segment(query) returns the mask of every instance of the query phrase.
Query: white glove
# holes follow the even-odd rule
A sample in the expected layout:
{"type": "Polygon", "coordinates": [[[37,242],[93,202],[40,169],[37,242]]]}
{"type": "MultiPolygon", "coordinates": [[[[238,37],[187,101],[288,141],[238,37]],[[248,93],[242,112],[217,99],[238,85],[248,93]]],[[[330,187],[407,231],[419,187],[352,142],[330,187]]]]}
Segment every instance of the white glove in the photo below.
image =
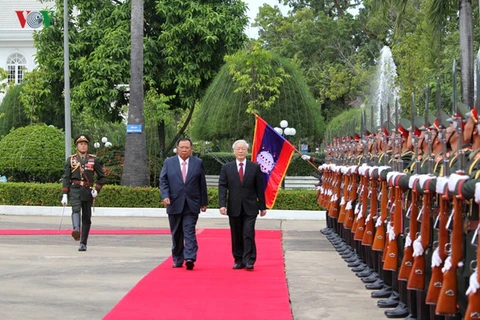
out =
{"type": "Polygon", "coordinates": [[[300,157],[304,160],[309,160],[312,158],[308,155],[303,155],[300,157]]]}
{"type": "Polygon", "coordinates": [[[433,267],[437,267],[441,266],[443,261],[442,260],[439,253],[439,248],[436,248],[433,253],[432,256],[432,261],[431,266],[433,267]]]}
{"type": "Polygon", "coordinates": [[[396,237],[393,226],[392,226],[389,224],[388,223],[387,232],[388,236],[390,241],[395,241],[396,237]]]}
{"type": "Polygon", "coordinates": [[[450,192],[454,192],[458,182],[462,180],[470,179],[468,175],[462,175],[454,173],[450,175],[448,183],[448,188],[450,192]]]}
{"type": "Polygon", "coordinates": [[[415,257],[422,256],[424,252],[424,250],[421,243],[421,236],[419,236],[413,243],[413,249],[414,251],[412,256],[415,257]]]}
{"type": "Polygon", "coordinates": [[[475,272],[471,274],[469,282],[469,286],[466,292],[466,295],[468,295],[478,292],[476,291],[480,288],[480,284],[478,283],[477,276],[477,271],[475,268],[475,272]]]}
{"type": "Polygon", "coordinates": [[[404,248],[407,248],[411,246],[412,245],[412,241],[410,237],[410,233],[407,233],[406,237],[405,238],[405,243],[404,248]]]}
{"type": "Polygon", "coordinates": [[[436,193],[438,194],[442,194],[442,196],[445,192],[445,186],[448,182],[448,177],[438,177],[437,180],[436,189],[436,193]]]}
{"type": "Polygon", "coordinates": [[[475,186],[475,195],[474,199],[477,204],[480,203],[480,183],[476,183],[475,186]]]}
{"type": "Polygon", "coordinates": [[[62,197],[61,204],[65,206],[65,204],[66,206],[68,202],[68,198],[67,194],[63,194],[62,197]]]}
{"type": "Polygon", "coordinates": [[[451,256],[448,256],[446,260],[445,261],[443,269],[442,267],[442,272],[445,273],[452,267],[451,256]]]}
{"type": "Polygon", "coordinates": [[[91,193],[92,197],[95,198],[98,194],[97,190],[93,189],[92,188],[91,193]]]}
{"type": "Polygon", "coordinates": [[[420,176],[418,175],[412,175],[411,177],[410,175],[409,182],[409,189],[413,189],[416,179],[420,176]]]}

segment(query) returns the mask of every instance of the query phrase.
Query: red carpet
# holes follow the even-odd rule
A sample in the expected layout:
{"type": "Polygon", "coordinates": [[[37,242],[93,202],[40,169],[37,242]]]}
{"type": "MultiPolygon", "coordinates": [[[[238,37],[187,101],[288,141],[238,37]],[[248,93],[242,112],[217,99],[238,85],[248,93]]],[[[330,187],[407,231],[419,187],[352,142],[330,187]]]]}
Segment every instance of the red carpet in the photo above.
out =
{"type": "MultiPolygon", "coordinates": [[[[163,234],[170,234],[170,230],[164,229],[132,229],[110,230],[96,230],[92,229],[89,234],[102,235],[140,235],[163,234]]],[[[0,230],[0,236],[9,235],[70,235],[72,230],[64,230],[40,229],[10,229],[8,230],[0,230]]]]}
{"type": "Polygon", "coordinates": [[[231,255],[230,232],[225,229],[206,229],[198,234],[199,250],[194,271],[187,271],[183,268],[172,268],[173,261],[171,257],[149,273],[105,316],[103,320],[119,320],[162,319],[188,320],[192,319],[209,320],[263,319],[292,320],[287,284],[285,276],[281,232],[277,230],[256,230],[257,260],[254,271],[232,270],[233,260],[231,255]]]}

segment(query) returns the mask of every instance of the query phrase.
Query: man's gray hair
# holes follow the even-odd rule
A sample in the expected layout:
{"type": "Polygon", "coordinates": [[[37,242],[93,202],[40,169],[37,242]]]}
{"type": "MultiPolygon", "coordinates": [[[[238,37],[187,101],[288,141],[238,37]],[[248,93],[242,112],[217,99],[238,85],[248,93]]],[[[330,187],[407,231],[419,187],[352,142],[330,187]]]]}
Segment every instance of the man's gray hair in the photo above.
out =
{"type": "Polygon", "coordinates": [[[249,144],[244,140],[242,139],[238,139],[240,140],[237,140],[233,143],[232,148],[233,149],[235,149],[236,144],[240,143],[244,143],[246,146],[248,150],[249,148],[249,144]]]}

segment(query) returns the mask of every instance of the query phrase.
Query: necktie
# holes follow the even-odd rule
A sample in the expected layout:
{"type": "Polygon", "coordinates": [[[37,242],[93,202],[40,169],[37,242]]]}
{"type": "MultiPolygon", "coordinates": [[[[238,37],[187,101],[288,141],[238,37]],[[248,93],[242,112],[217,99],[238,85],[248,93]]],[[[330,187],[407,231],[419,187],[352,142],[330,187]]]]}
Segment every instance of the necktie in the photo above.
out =
{"type": "Polygon", "coordinates": [[[185,184],[186,180],[187,169],[186,165],[187,167],[187,162],[185,161],[183,161],[182,166],[182,175],[183,181],[185,184]]]}
{"type": "Polygon", "coordinates": [[[244,163],[239,163],[239,165],[240,167],[238,172],[239,174],[240,181],[243,182],[244,173],[243,164],[244,163]]]}

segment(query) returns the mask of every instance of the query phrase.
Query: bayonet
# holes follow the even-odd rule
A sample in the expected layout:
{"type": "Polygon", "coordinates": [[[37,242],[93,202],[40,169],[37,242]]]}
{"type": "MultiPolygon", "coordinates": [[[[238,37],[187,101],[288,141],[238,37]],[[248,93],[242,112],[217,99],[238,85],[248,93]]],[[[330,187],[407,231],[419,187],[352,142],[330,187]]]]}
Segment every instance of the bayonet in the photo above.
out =
{"type": "Polygon", "coordinates": [[[459,115],[457,96],[456,72],[457,71],[456,64],[456,60],[453,61],[452,79],[453,77],[453,100],[454,114],[457,134],[458,136],[457,152],[458,154],[458,166],[457,173],[464,173],[465,164],[464,153],[462,149],[463,138],[462,127],[462,118],[460,114],[459,115]]]}

